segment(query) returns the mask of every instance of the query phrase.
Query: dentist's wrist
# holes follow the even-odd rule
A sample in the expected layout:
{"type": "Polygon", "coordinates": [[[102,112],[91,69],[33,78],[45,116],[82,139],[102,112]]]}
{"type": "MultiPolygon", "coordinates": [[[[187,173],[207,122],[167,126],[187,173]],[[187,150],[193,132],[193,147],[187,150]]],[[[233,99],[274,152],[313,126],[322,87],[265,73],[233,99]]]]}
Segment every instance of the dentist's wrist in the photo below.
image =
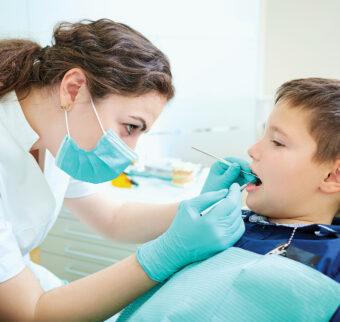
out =
{"type": "Polygon", "coordinates": [[[177,253],[174,247],[168,246],[171,245],[169,235],[168,237],[169,232],[168,231],[154,240],[148,242],[144,244],[137,249],[136,257],[139,263],[147,275],[154,281],[158,282],[162,282],[180,269],[186,264],[183,258],[179,256],[180,249],[177,253]]]}

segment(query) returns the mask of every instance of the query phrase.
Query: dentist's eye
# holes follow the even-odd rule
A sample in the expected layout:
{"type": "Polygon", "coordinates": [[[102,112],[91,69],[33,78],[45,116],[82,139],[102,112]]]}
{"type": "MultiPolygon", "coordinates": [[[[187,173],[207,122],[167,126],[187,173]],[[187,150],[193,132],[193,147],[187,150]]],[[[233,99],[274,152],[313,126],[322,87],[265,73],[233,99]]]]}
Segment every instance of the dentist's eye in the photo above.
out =
{"type": "Polygon", "coordinates": [[[125,127],[128,134],[129,135],[134,134],[132,133],[140,128],[140,126],[132,124],[124,124],[125,127]]]}
{"type": "Polygon", "coordinates": [[[282,147],[285,145],[275,140],[271,140],[271,141],[275,146],[282,147]]]}

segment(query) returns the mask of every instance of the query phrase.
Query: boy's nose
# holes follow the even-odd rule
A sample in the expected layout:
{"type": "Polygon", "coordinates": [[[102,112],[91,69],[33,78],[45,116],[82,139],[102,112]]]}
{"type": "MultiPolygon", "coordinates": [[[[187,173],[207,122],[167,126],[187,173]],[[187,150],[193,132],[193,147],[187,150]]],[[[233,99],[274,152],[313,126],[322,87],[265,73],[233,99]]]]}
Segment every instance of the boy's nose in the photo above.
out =
{"type": "Polygon", "coordinates": [[[250,147],[247,152],[249,156],[253,159],[254,159],[253,154],[253,149],[254,145],[250,147]]]}
{"type": "Polygon", "coordinates": [[[250,147],[247,152],[248,152],[248,155],[254,160],[259,160],[260,155],[259,152],[259,146],[258,148],[259,142],[257,142],[257,143],[250,147]]]}

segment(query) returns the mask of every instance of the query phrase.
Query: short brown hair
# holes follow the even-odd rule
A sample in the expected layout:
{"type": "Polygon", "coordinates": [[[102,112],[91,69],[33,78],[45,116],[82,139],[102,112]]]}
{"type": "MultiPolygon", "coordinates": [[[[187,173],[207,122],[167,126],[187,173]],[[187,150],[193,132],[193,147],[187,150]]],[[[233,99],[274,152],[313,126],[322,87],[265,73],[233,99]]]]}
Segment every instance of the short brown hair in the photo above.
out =
{"type": "Polygon", "coordinates": [[[33,87],[43,87],[55,84],[62,80],[65,73],[69,70],[76,67],[80,68],[85,72],[90,93],[95,98],[101,98],[108,94],[117,94],[135,96],[142,95],[154,90],[169,99],[173,98],[174,92],[169,62],[166,56],[141,34],[128,26],[108,19],[101,19],[96,21],[84,20],[77,23],[64,22],[57,25],[54,30],[52,45],[43,48],[38,44],[29,40],[16,39],[0,40],[0,97],[13,90],[20,91],[28,91],[33,87]]]}
{"type": "Polygon", "coordinates": [[[275,104],[283,101],[288,102],[291,108],[299,108],[309,112],[309,131],[317,144],[317,150],[313,158],[314,161],[321,162],[334,161],[340,157],[340,81],[335,79],[313,78],[306,78],[289,81],[280,86],[276,93],[275,104]]]}

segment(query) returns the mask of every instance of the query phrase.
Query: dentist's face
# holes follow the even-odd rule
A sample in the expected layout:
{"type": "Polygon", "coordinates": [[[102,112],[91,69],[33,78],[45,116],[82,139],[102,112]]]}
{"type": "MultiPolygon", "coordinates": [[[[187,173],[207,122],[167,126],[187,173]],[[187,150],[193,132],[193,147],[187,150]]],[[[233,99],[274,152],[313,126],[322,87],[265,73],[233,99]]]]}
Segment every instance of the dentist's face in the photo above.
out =
{"type": "Polygon", "coordinates": [[[319,191],[319,186],[327,176],[327,170],[322,165],[315,163],[312,159],[317,147],[315,142],[308,130],[309,118],[307,112],[301,110],[296,108],[290,108],[288,103],[281,102],[275,107],[269,118],[265,133],[262,139],[249,149],[248,153],[253,160],[251,167],[254,172],[261,179],[262,184],[251,191],[249,191],[246,202],[249,208],[254,211],[273,218],[288,218],[307,215],[308,204],[308,200],[312,200],[319,191]]]}
{"type": "MultiPolygon", "coordinates": [[[[64,138],[67,134],[65,113],[63,108],[67,107],[67,116],[70,135],[81,149],[90,150],[95,148],[103,133],[91,103],[91,95],[88,87],[85,73],[80,68],[73,68],[66,73],[60,83],[54,86],[41,89],[33,89],[21,104],[26,117],[32,127],[39,136],[39,140],[33,145],[32,149],[46,148],[56,157],[64,138]]],[[[141,134],[148,131],[159,116],[167,102],[167,97],[152,89],[151,91],[138,96],[128,95],[108,94],[101,98],[92,97],[97,112],[104,129],[113,131],[132,149],[134,149],[141,134]]]]}
{"type": "MultiPolygon", "coordinates": [[[[93,102],[103,125],[104,129],[112,129],[130,148],[134,149],[138,139],[142,133],[147,132],[151,127],[160,114],[166,102],[166,98],[155,92],[151,92],[137,97],[131,97],[112,94],[104,98],[93,102]]],[[[72,109],[68,114],[68,118],[71,137],[75,140],[80,147],[86,150],[94,149],[98,141],[103,134],[91,104],[90,99],[83,99],[78,101],[76,100],[72,109]]]]}
{"type": "MultiPolygon", "coordinates": [[[[132,149],[134,149],[141,134],[148,131],[159,116],[167,102],[165,97],[156,92],[150,92],[137,97],[130,97],[119,95],[109,95],[102,99],[93,101],[98,115],[105,130],[111,129],[132,149]]],[[[91,104],[90,96],[80,96],[72,105],[71,110],[67,114],[70,135],[80,148],[87,150],[94,149],[103,134],[101,128],[91,104]]],[[[50,111],[46,118],[40,117],[39,121],[41,126],[38,131],[42,145],[50,151],[52,155],[56,156],[60,148],[62,141],[67,134],[65,118],[65,113],[61,110],[52,105],[50,109],[44,109],[50,111]]]]}

